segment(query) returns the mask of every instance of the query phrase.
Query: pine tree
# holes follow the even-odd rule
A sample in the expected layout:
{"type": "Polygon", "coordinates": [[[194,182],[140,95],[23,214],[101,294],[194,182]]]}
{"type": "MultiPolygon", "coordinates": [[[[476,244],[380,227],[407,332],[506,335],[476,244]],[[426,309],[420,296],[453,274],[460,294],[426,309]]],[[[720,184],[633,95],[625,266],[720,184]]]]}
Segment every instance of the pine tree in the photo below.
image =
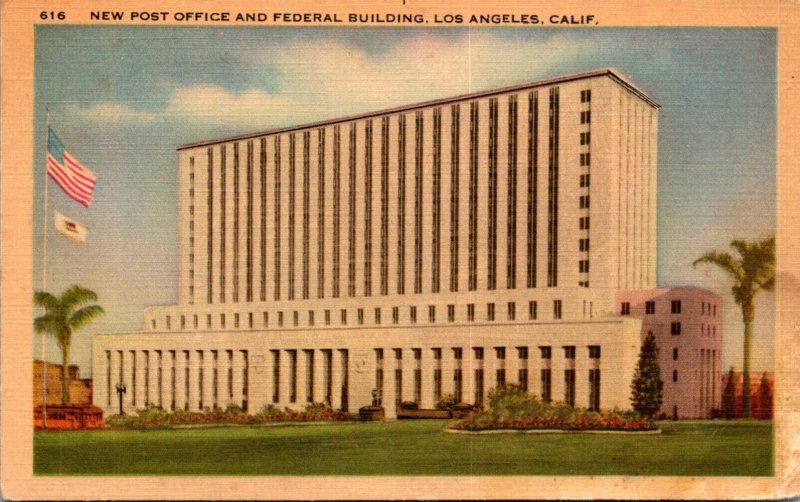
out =
{"type": "Polygon", "coordinates": [[[724,417],[728,419],[735,418],[736,412],[736,395],[735,368],[731,366],[722,396],[722,404],[724,417]]]}
{"type": "Polygon", "coordinates": [[[660,376],[660,368],[658,362],[658,350],[653,332],[649,331],[639,353],[639,359],[631,386],[632,392],[631,400],[634,409],[641,415],[647,417],[652,417],[657,413],[661,406],[663,398],[663,382],[660,376]]]}

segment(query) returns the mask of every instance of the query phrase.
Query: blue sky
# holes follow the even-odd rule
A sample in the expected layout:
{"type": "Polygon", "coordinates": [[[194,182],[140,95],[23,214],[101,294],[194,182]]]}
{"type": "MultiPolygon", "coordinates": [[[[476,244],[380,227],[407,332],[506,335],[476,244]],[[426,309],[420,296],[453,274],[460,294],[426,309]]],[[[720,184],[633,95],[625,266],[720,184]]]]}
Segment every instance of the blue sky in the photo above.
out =
{"type": "MultiPolygon", "coordinates": [[[[771,29],[669,28],[533,29],[255,28],[38,26],[36,31],[35,124],[35,288],[41,287],[45,117],[45,106],[51,111],[51,125],[70,152],[98,175],[93,206],[86,210],[50,183],[50,206],[90,227],[89,242],[81,248],[52,233],[48,237],[48,290],[58,292],[75,282],[96,290],[108,315],[75,337],[72,358],[87,375],[90,370],[90,333],[140,330],[144,306],[177,302],[177,216],[176,147],[184,143],[306,122],[602,67],[617,67],[661,104],[658,164],[658,279],[661,286],[696,285],[725,295],[725,342],[722,364],[741,367],[741,321],[725,277],[711,268],[692,269],[691,261],[708,249],[725,249],[733,237],[758,238],[775,233],[776,93],[776,32],[771,29]]],[[[759,300],[754,347],[754,370],[773,368],[774,295],[766,294],[759,300]]],[[[49,345],[49,359],[58,359],[54,343],[49,345]]]]}

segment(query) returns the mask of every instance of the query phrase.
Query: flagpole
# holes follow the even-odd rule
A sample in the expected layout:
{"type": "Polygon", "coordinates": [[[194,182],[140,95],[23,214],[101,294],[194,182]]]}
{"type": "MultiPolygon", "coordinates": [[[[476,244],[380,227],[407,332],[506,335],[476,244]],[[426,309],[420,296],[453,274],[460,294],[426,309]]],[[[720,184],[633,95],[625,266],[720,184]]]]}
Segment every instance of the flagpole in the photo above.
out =
{"type": "MultiPolygon", "coordinates": [[[[47,155],[49,151],[49,145],[50,117],[49,108],[46,107],[46,127],[45,160],[44,193],[44,215],[43,238],[42,284],[42,291],[46,291],[47,285],[47,242],[48,204],[48,185],[47,160],[47,155]]],[[[42,419],[42,426],[43,430],[47,430],[47,368],[46,353],[45,334],[41,333],[41,355],[43,372],[42,373],[42,394],[43,398],[42,419]]]]}

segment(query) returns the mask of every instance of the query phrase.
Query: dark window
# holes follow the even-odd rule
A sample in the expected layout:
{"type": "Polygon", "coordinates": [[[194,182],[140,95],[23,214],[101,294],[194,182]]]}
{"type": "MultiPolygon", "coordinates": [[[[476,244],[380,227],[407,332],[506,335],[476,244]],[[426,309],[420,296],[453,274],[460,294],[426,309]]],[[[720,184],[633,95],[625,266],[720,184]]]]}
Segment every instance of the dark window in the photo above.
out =
{"type": "Polygon", "coordinates": [[[455,314],[455,305],[451,304],[447,306],[448,310],[448,322],[454,322],[455,314]]]}
{"type": "Polygon", "coordinates": [[[589,358],[592,359],[599,359],[601,356],[601,350],[600,346],[594,345],[590,345],[589,347],[588,345],[589,358]]]}
{"type": "Polygon", "coordinates": [[[475,347],[473,348],[474,354],[474,356],[476,360],[482,360],[484,357],[484,349],[481,347],[475,347]]]}
{"type": "Polygon", "coordinates": [[[645,313],[648,314],[655,314],[655,302],[653,301],[647,301],[645,304],[645,313]]]}
{"type": "Polygon", "coordinates": [[[673,360],[678,360],[678,348],[673,348],[673,360]]]}
{"type": "Polygon", "coordinates": [[[359,325],[363,324],[364,322],[364,310],[363,308],[359,308],[358,310],[357,308],[357,321],[359,325]]]}
{"type": "Polygon", "coordinates": [[[554,306],[554,319],[561,319],[562,315],[562,301],[560,300],[554,300],[553,304],[554,306]]]}
{"type": "Polygon", "coordinates": [[[672,380],[673,382],[677,382],[678,380],[678,374],[677,370],[673,370],[672,376],[672,380]]]}
{"type": "Polygon", "coordinates": [[[580,187],[589,187],[590,185],[590,175],[588,174],[583,174],[581,175],[580,176],[580,187]]]}
{"type": "Polygon", "coordinates": [[[411,306],[409,310],[410,318],[410,322],[412,323],[416,323],[417,319],[417,311],[416,306],[411,306]]]}
{"type": "Polygon", "coordinates": [[[591,90],[582,90],[581,93],[581,103],[586,103],[591,102],[591,90]]]}
{"type": "Polygon", "coordinates": [[[671,323],[671,334],[674,335],[680,335],[681,333],[681,323],[679,322],[675,322],[671,323]]]}
{"type": "Polygon", "coordinates": [[[579,250],[583,252],[586,252],[590,250],[590,242],[588,238],[583,238],[579,240],[579,250]]]}
{"type": "Polygon", "coordinates": [[[580,260],[579,263],[579,272],[582,273],[588,273],[589,271],[589,260],[580,260]]]}
{"type": "Polygon", "coordinates": [[[399,321],[399,307],[393,307],[392,310],[392,320],[393,324],[397,324],[399,321]]]}
{"type": "Polygon", "coordinates": [[[590,199],[589,195],[583,195],[579,197],[579,207],[582,209],[588,209],[590,206],[590,199]]]}
{"type": "Polygon", "coordinates": [[[527,360],[528,358],[528,347],[517,347],[518,358],[521,360],[527,360]]]}
{"type": "Polygon", "coordinates": [[[580,134],[580,144],[583,145],[589,145],[590,143],[590,132],[583,132],[581,133],[580,134]]]}
{"type": "Polygon", "coordinates": [[[588,230],[590,227],[590,219],[588,216],[584,216],[579,218],[579,228],[582,230],[588,230]]]}
{"type": "Polygon", "coordinates": [[[564,371],[565,395],[565,402],[570,406],[575,407],[575,369],[568,369],[564,371]]]}
{"type": "Polygon", "coordinates": [[[468,321],[474,321],[475,315],[474,304],[468,304],[467,307],[467,315],[468,321]]]}
{"type": "Polygon", "coordinates": [[[504,360],[506,356],[506,354],[505,347],[495,347],[496,354],[496,358],[500,360],[504,360]]]}
{"type": "Polygon", "coordinates": [[[552,355],[552,350],[550,346],[539,346],[541,355],[542,360],[543,359],[551,359],[552,355]]]}
{"type": "Polygon", "coordinates": [[[541,397],[544,402],[551,402],[551,369],[541,369],[541,385],[542,383],[541,397]]]}
{"type": "Polygon", "coordinates": [[[436,309],[434,305],[429,305],[428,308],[428,320],[430,323],[434,323],[436,319],[436,309]]]}
{"type": "Polygon", "coordinates": [[[535,301],[529,301],[529,319],[532,320],[536,320],[537,318],[537,302],[535,301]]]}
{"type": "Polygon", "coordinates": [[[565,356],[566,359],[575,359],[576,354],[576,350],[575,346],[564,346],[565,356]]]}
{"type": "Polygon", "coordinates": [[[622,302],[621,305],[621,315],[630,315],[630,303],[628,302],[622,302]]]}
{"type": "Polygon", "coordinates": [[[375,324],[381,324],[381,308],[377,307],[374,310],[374,316],[375,324]]]}
{"type": "Polygon", "coordinates": [[[516,312],[515,306],[515,302],[508,302],[507,307],[507,314],[508,320],[515,320],[515,310],[516,312]]]}
{"type": "Polygon", "coordinates": [[[600,369],[589,369],[589,376],[590,389],[589,398],[589,409],[593,411],[598,411],[600,408],[600,369]]]}
{"type": "Polygon", "coordinates": [[[518,369],[518,382],[521,389],[526,392],[528,391],[528,369],[518,369]]]}
{"type": "Polygon", "coordinates": [[[671,303],[671,310],[672,314],[677,314],[681,313],[681,301],[679,300],[672,300],[671,303]]]}
{"type": "Polygon", "coordinates": [[[494,321],[495,317],[495,304],[493,303],[488,303],[487,306],[487,320],[490,321],[494,321]]]}

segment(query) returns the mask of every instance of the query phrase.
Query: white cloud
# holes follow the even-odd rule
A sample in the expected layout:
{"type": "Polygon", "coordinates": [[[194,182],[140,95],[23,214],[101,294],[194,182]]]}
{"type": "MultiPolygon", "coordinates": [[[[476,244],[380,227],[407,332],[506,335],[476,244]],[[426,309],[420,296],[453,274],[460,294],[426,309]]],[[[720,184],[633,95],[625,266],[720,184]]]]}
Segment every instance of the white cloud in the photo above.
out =
{"type": "Polygon", "coordinates": [[[579,56],[577,43],[555,36],[545,42],[503,38],[484,33],[453,38],[439,35],[422,34],[403,40],[384,52],[370,53],[355,44],[330,39],[285,46],[243,55],[240,62],[242,74],[263,74],[265,79],[277,79],[277,90],[273,92],[252,88],[243,92],[232,92],[216,84],[176,87],[164,108],[154,112],[139,111],[126,105],[108,102],[77,110],[78,115],[92,121],[111,124],[163,121],[191,121],[198,125],[217,125],[258,129],[295,124],[443,97],[550,76],[556,64],[579,56]]]}

